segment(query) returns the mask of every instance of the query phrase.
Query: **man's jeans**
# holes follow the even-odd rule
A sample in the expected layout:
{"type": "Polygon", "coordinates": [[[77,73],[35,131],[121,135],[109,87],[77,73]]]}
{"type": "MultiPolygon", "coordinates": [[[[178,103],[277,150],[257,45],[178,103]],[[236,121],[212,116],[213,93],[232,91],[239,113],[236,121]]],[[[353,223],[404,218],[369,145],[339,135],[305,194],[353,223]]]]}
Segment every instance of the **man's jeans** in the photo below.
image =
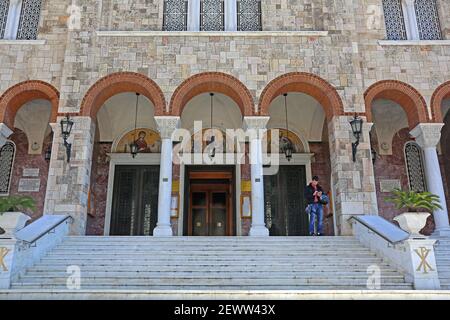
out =
{"type": "Polygon", "coordinates": [[[322,233],[323,223],[323,209],[322,204],[317,203],[311,204],[310,205],[310,216],[309,231],[312,235],[315,231],[315,224],[316,218],[317,216],[318,224],[317,229],[317,233],[322,233]]]}

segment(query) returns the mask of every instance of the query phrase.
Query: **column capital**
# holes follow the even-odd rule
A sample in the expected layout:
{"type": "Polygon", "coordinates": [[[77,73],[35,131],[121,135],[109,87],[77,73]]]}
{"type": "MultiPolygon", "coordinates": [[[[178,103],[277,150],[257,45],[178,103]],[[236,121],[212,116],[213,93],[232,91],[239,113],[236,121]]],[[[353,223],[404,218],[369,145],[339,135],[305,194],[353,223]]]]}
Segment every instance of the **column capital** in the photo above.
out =
{"type": "Polygon", "coordinates": [[[172,135],[175,130],[179,127],[180,121],[180,117],[178,116],[156,116],[155,118],[156,124],[157,122],[158,129],[162,139],[167,139],[171,138],[172,135]]]}
{"type": "Polygon", "coordinates": [[[419,123],[414,129],[410,131],[410,135],[414,137],[421,148],[435,148],[439,142],[441,137],[441,131],[444,125],[443,123],[419,123]]]}
{"type": "Polygon", "coordinates": [[[13,132],[6,124],[2,123],[0,123],[0,148],[4,146],[6,142],[6,141],[13,132]]]}
{"type": "Polygon", "coordinates": [[[268,121],[269,123],[270,117],[268,116],[245,116],[244,119],[244,128],[245,130],[252,129],[257,129],[255,130],[262,129],[266,129],[267,125],[268,121]]]}

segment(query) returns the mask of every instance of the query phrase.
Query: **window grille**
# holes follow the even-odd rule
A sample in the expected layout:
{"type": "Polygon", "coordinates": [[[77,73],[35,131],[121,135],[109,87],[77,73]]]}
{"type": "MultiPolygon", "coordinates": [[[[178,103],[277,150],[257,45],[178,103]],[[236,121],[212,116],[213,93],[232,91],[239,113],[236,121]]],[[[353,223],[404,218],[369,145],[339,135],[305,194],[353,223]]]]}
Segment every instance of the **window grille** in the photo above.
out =
{"type": "Polygon", "coordinates": [[[6,26],[9,8],[9,0],[4,0],[0,1],[0,39],[3,39],[4,37],[6,26]]]}
{"type": "Polygon", "coordinates": [[[0,149],[0,195],[8,195],[9,193],[11,179],[14,159],[15,155],[15,146],[13,142],[7,141],[5,145],[0,149]]]}
{"type": "Polygon", "coordinates": [[[385,21],[387,37],[388,40],[406,40],[407,36],[401,0],[383,0],[383,6],[385,21]]]}
{"type": "Polygon", "coordinates": [[[427,190],[426,186],[424,170],[422,154],[422,151],[419,145],[415,142],[412,141],[405,144],[405,159],[407,168],[407,172],[410,190],[417,192],[424,192],[427,190]]]}
{"type": "Polygon", "coordinates": [[[188,0],[165,0],[164,3],[164,23],[163,23],[165,31],[187,31],[188,5],[188,0]]]}
{"type": "Polygon", "coordinates": [[[224,0],[201,0],[200,13],[200,31],[223,31],[225,23],[224,20],[224,0]]]}
{"type": "Polygon", "coordinates": [[[261,13],[261,0],[237,0],[237,22],[239,31],[258,31],[262,30],[261,13]]]}
{"type": "Polygon", "coordinates": [[[415,0],[414,4],[417,20],[419,35],[421,40],[438,40],[442,39],[438,13],[436,2],[435,0],[415,0]]]}
{"type": "Polygon", "coordinates": [[[23,0],[22,7],[20,17],[19,26],[17,35],[17,39],[28,40],[33,40],[37,39],[37,35],[38,31],[40,16],[42,0],[23,0]]]}

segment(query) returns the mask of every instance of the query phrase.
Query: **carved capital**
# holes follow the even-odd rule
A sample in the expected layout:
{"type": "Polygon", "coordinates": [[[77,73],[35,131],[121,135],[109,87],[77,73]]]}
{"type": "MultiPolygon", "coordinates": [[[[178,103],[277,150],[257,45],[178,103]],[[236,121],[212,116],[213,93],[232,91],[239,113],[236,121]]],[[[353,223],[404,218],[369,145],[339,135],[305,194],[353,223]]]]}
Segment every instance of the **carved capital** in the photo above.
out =
{"type": "Polygon", "coordinates": [[[415,127],[410,133],[414,138],[421,148],[435,148],[439,142],[441,137],[441,131],[444,125],[443,123],[421,123],[415,127]]]}
{"type": "Polygon", "coordinates": [[[157,124],[160,135],[162,139],[169,139],[171,138],[174,131],[179,127],[180,121],[180,117],[176,116],[157,116],[156,115],[155,120],[157,124]]]}
{"type": "Polygon", "coordinates": [[[267,123],[269,122],[270,118],[271,117],[265,116],[247,116],[245,117],[244,118],[244,129],[247,130],[251,129],[256,130],[266,129],[267,127],[267,123]]]}

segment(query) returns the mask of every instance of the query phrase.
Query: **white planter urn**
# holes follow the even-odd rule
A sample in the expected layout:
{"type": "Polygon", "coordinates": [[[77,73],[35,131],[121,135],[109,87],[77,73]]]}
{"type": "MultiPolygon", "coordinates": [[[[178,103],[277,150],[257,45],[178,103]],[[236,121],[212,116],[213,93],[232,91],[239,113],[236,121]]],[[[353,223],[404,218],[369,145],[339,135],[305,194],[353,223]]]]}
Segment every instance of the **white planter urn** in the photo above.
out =
{"type": "Polygon", "coordinates": [[[395,217],[394,220],[398,222],[400,226],[400,228],[410,233],[412,237],[416,237],[425,238],[421,233],[420,235],[420,231],[425,227],[427,219],[430,215],[430,213],[424,212],[406,212],[395,217]]]}
{"type": "Polygon", "coordinates": [[[14,237],[15,232],[20,231],[31,218],[27,215],[23,213],[19,212],[5,212],[0,215],[0,227],[6,232],[0,235],[0,238],[9,238],[14,237]]]}

